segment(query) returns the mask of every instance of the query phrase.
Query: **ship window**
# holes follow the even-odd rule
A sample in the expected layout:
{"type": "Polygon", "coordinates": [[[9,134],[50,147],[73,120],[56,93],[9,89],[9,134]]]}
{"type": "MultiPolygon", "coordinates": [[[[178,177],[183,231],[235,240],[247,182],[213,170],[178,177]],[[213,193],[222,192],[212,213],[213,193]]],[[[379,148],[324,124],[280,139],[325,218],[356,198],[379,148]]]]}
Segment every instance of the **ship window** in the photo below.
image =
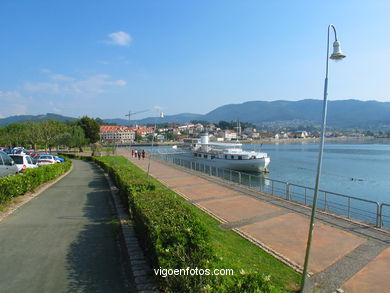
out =
{"type": "Polygon", "coordinates": [[[238,160],[242,160],[242,156],[238,156],[238,160]]]}
{"type": "Polygon", "coordinates": [[[207,158],[209,156],[205,155],[204,154],[204,158],[207,158]]]}
{"type": "Polygon", "coordinates": [[[211,158],[212,159],[214,159],[216,157],[212,155],[211,158]]]}
{"type": "Polygon", "coordinates": [[[198,154],[194,153],[194,156],[197,157],[197,155],[198,154]]]}
{"type": "Polygon", "coordinates": [[[225,155],[225,159],[228,159],[228,157],[229,156],[225,155]]]}
{"type": "Polygon", "coordinates": [[[234,155],[231,155],[231,159],[234,159],[234,155]]]}

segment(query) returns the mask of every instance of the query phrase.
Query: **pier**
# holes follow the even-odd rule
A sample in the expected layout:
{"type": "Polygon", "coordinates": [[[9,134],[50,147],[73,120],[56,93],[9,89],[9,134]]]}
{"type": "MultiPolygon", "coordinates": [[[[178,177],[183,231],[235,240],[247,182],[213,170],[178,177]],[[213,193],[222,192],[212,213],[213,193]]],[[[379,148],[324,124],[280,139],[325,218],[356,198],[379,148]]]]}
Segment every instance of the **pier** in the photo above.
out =
{"type": "MultiPolygon", "coordinates": [[[[296,270],[302,272],[311,208],[305,205],[295,202],[225,180],[166,162],[152,159],[150,169],[151,175],[183,197],[190,203],[201,209],[219,221],[221,229],[230,229],[257,245],[296,270]]],[[[380,229],[372,225],[350,219],[335,216],[325,212],[319,212],[316,219],[311,257],[309,266],[310,276],[310,287],[318,292],[333,292],[339,288],[347,292],[386,292],[390,286],[390,280],[388,276],[388,265],[390,261],[390,231],[386,229],[380,229]]],[[[148,169],[148,160],[132,159],[129,150],[123,149],[118,149],[118,153],[124,156],[144,170],[148,169]]]]}

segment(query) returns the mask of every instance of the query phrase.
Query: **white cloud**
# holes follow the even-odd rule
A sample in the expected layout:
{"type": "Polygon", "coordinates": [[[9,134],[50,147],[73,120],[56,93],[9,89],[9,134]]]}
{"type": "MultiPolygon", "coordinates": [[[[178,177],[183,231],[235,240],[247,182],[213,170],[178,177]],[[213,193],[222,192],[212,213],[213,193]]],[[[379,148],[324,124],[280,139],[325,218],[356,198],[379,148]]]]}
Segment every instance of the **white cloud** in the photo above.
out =
{"type": "Polygon", "coordinates": [[[156,106],[153,107],[154,109],[158,111],[162,111],[164,108],[164,107],[156,105],[156,106]]]}
{"type": "Polygon", "coordinates": [[[96,62],[99,64],[105,65],[109,65],[112,63],[110,61],[102,60],[96,62]]]}
{"type": "Polygon", "coordinates": [[[0,91],[0,101],[6,105],[5,107],[0,107],[0,117],[6,117],[16,115],[25,115],[27,112],[29,99],[31,98],[23,96],[22,94],[17,91],[0,91]]]}
{"type": "Polygon", "coordinates": [[[36,93],[57,94],[61,92],[60,84],[47,82],[35,83],[28,82],[24,85],[23,89],[29,92],[36,93]]]}
{"type": "Polygon", "coordinates": [[[54,74],[50,75],[50,77],[52,80],[63,81],[73,81],[74,79],[73,77],[69,77],[62,74],[54,74]]]}
{"type": "Polygon", "coordinates": [[[92,96],[100,94],[106,92],[107,87],[119,87],[124,86],[128,83],[123,80],[110,80],[110,76],[105,74],[99,74],[90,76],[84,79],[78,79],[71,77],[66,76],[62,74],[52,74],[48,76],[51,81],[34,83],[30,82],[25,83],[23,89],[28,92],[44,94],[48,94],[66,96],[74,96],[78,97],[83,96],[92,96]]]}
{"type": "Polygon", "coordinates": [[[48,104],[51,108],[51,112],[56,113],[61,113],[62,111],[58,103],[54,103],[53,101],[49,101],[48,104]]]}
{"type": "Polygon", "coordinates": [[[121,31],[117,32],[114,32],[108,35],[109,38],[110,39],[105,42],[112,45],[125,46],[129,46],[132,40],[132,39],[131,35],[125,32],[121,31]]]}

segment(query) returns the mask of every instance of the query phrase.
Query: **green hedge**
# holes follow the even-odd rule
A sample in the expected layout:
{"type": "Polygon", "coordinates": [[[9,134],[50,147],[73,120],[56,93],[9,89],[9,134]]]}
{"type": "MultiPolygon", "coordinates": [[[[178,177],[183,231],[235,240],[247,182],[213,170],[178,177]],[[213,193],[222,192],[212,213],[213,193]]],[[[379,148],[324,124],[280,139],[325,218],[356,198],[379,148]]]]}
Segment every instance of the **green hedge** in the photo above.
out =
{"type": "Polygon", "coordinates": [[[25,170],[22,174],[11,175],[0,178],[0,205],[4,204],[8,202],[13,198],[17,196],[22,195],[33,190],[42,184],[55,178],[61,175],[70,169],[72,163],[70,159],[66,159],[64,163],[60,163],[49,165],[42,166],[37,168],[29,169],[25,170]]]}
{"type": "MultiPolygon", "coordinates": [[[[145,251],[145,253],[154,269],[183,269],[190,268],[209,269],[220,268],[217,264],[216,252],[210,243],[210,236],[205,228],[204,224],[182,197],[172,191],[153,178],[147,178],[146,173],[122,157],[111,156],[99,157],[85,157],[72,154],[70,157],[91,160],[101,166],[111,177],[119,189],[122,196],[126,197],[133,215],[138,238],[145,251]]],[[[171,276],[159,278],[161,289],[166,292],[208,292],[217,293],[266,292],[282,292],[272,287],[268,276],[256,273],[235,272],[235,276],[171,276]]]]}
{"type": "MultiPolygon", "coordinates": [[[[136,226],[137,234],[146,254],[154,268],[204,268],[210,268],[214,260],[214,255],[208,240],[208,236],[202,224],[183,201],[175,194],[151,178],[147,178],[145,173],[122,157],[99,157],[94,160],[109,173],[123,194],[128,196],[129,204],[132,210],[136,226]]],[[[201,292],[208,282],[207,276],[171,276],[160,279],[163,289],[167,292],[201,292]]]]}

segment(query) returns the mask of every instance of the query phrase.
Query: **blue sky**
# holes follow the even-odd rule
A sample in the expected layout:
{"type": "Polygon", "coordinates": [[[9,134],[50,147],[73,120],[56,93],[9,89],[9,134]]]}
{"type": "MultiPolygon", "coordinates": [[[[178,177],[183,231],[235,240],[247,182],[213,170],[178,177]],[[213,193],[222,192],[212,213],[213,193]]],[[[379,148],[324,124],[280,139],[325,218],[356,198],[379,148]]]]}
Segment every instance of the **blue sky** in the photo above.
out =
{"type": "Polygon", "coordinates": [[[361,1],[260,1],[239,0],[189,1],[129,1],[53,1],[1,0],[0,33],[1,38],[0,71],[0,117],[24,114],[40,114],[50,112],[76,117],[84,115],[105,118],[123,118],[127,111],[151,110],[133,117],[156,116],[156,108],[162,109],[167,115],[187,112],[204,114],[221,105],[256,100],[297,100],[309,98],[322,99],[325,64],[327,25],[332,23],[336,26],[339,39],[347,56],[342,62],[330,63],[329,99],[352,99],[390,101],[390,17],[390,1],[383,0],[361,1]]]}

